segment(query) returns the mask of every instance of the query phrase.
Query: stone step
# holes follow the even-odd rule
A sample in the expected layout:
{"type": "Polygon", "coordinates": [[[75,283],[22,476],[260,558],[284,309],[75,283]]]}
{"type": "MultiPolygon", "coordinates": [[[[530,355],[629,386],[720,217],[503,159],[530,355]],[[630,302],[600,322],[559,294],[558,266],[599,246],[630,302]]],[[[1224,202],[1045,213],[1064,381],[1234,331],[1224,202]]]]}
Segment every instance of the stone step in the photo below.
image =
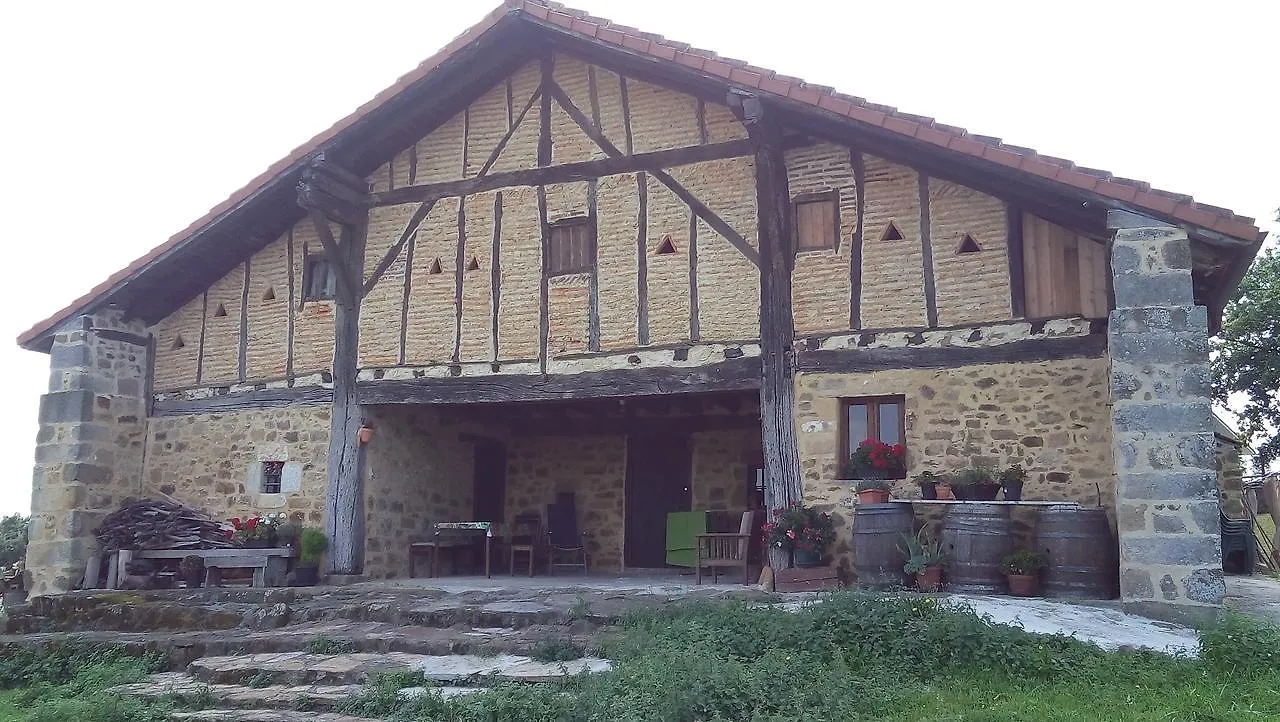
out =
{"type": "MultiPolygon", "coordinates": [[[[340,709],[345,703],[365,690],[362,685],[269,685],[264,687],[224,684],[208,684],[187,673],[161,673],[152,675],[142,682],[113,687],[110,692],[123,696],[145,699],[157,699],[177,695],[189,701],[205,701],[223,707],[231,707],[242,710],[264,710],[289,711],[304,709],[312,713],[329,712],[340,709]]],[[[425,694],[438,694],[447,698],[461,696],[481,691],[479,687],[411,687],[400,690],[403,697],[410,698],[425,694]]],[[[321,719],[307,717],[298,719],[321,719]]]]}
{"type": "Polygon", "coordinates": [[[583,672],[607,671],[610,666],[607,660],[587,657],[567,662],[539,662],[525,656],[509,655],[484,656],[470,655],[423,655],[394,652],[379,654],[364,653],[327,655],[293,652],[289,653],[206,657],[195,660],[188,666],[187,672],[197,680],[211,684],[227,684],[260,687],[271,685],[340,685],[363,684],[378,676],[393,673],[421,673],[426,680],[451,683],[475,679],[520,682],[547,682],[583,672]]]}
{"type": "Polygon", "coordinates": [[[530,655],[541,640],[567,641],[585,650],[593,645],[594,625],[582,622],[567,626],[537,625],[519,629],[499,627],[474,628],[461,626],[447,629],[416,626],[401,626],[378,622],[351,622],[340,620],[291,625],[269,630],[222,630],[191,632],[117,632],[107,631],[63,632],[0,636],[0,648],[11,645],[44,647],[56,643],[98,643],[121,645],[138,653],[159,652],[167,656],[169,670],[180,670],[199,657],[289,652],[324,651],[318,645],[331,644],[331,651],[378,653],[399,652],[426,655],[471,654],[489,655],[503,653],[530,655]]]}

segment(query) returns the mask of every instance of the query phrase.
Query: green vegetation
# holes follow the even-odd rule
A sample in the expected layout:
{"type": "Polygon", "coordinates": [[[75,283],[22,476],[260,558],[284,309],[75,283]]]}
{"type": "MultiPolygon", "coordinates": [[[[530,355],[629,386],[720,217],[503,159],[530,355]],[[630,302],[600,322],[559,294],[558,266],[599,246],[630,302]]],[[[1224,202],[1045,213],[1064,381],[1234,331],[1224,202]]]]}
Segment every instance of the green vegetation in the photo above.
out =
{"type": "MultiPolygon", "coordinates": [[[[614,671],[545,685],[497,685],[482,693],[447,701],[432,693],[408,700],[397,693],[403,687],[428,685],[420,674],[384,676],[340,711],[370,718],[440,722],[594,722],[598,720],[685,722],[863,720],[916,721],[1088,720],[1221,722],[1280,718],[1280,628],[1233,616],[1203,632],[1201,659],[1171,657],[1149,652],[1107,652],[1071,638],[1032,635],[1010,627],[991,627],[972,612],[929,597],[882,598],[842,592],[796,613],[736,602],[692,603],[629,617],[602,652],[615,661],[614,671]]],[[[0,658],[0,689],[23,684],[21,689],[0,693],[0,722],[107,722],[161,719],[179,700],[144,704],[110,699],[100,692],[105,686],[138,678],[156,662],[104,651],[71,655],[56,649],[50,652],[8,654],[0,658]]]]}
{"type": "Polygon", "coordinates": [[[67,646],[38,649],[12,647],[0,648],[0,722],[162,722],[175,704],[172,700],[148,703],[118,698],[103,691],[109,687],[134,682],[162,668],[164,659],[155,656],[133,657],[122,649],[100,646],[67,646]]]}
{"type": "Polygon", "coordinates": [[[359,651],[357,646],[352,640],[341,640],[321,635],[309,640],[305,651],[311,654],[328,655],[351,654],[359,651]]]}
{"type": "Polygon", "coordinates": [[[535,660],[542,662],[559,662],[575,660],[584,656],[584,650],[570,639],[551,638],[541,640],[535,644],[529,656],[535,660]]]}
{"type": "Polygon", "coordinates": [[[10,567],[25,557],[28,535],[29,517],[15,514],[10,516],[0,517],[0,568],[10,567]]]}
{"type": "Polygon", "coordinates": [[[299,560],[300,564],[310,566],[317,566],[328,546],[328,538],[318,529],[307,527],[301,530],[299,560]]]}

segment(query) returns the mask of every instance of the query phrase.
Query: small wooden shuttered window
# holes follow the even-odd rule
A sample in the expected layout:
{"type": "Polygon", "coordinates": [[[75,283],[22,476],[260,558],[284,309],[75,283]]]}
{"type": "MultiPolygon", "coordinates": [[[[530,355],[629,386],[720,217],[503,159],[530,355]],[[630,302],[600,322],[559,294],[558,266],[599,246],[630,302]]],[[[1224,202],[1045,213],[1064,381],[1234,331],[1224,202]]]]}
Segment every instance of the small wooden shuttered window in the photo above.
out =
{"type": "Polygon", "coordinates": [[[1078,314],[1087,318],[1104,318],[1108,313],[1107,277],[1109,272],[1106,245],[1029,214],[1024,214],[1023,231],[1023,262],[1026,306],[1025,315],[1029,318],[1043,318],[1078,314]]]}
{"type": "Polygon", "coordinates": [[[797,251],[807,251],[837,249],[839,240],[838,191],[826,192],[801,196],[794,199],[795,221],[797,240],[796,247],[797,251]]]}
{"type": "Polygon", "coordinates": [[[585,217],[560,220],[551,226],[548,248],[548,276],[593,272],[594,266],[591,252],[589,219],[585,217]]]}

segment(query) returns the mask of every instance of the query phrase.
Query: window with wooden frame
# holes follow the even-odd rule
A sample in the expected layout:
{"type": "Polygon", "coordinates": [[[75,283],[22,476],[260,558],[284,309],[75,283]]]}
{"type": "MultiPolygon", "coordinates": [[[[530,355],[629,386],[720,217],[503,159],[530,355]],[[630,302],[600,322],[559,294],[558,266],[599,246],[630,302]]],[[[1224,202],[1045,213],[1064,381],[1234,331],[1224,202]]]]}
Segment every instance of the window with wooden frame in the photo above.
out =
{"type": "Polygon", "coordinates": [[[303,277],[303,301],[314,301],[331,300],[336,296],[336,272],[329,260],[324,255],[308,255],[305,262],[303,277]]]}
{"type": "Polygon", "coordinates": [[[841,414],[840,432],[841,444],[841,460],[847,460],[850,454],[865,440],[872,439],[889,444],[905,444],[905,398],[901,396],[879,396],[841,399],[841,414]]]}
{"type": "Polygon", "coordinates": [[[282,492],[282,480],[283,470],[285,462],[281,461],[264,461],[262,464],[262,474],[260,488],[261,493],[268,494],[277,494],[282,492]]]}
{"type": "Polygon", "coordinates": [[[833,250],[838,248],[840,232],[839,215],[839,192],[835,190],[801,195],[793,199],[796,241],[797,252],[824,250],[833,250]]]}
{"type": "Polygon", "coordinates": [[[587,217],[575,217],[558,221],[551,224],[547,250],[548,256],[547,262],[548,276],[554,276],[594,272],[594,262],[591,246],[591,220],[587,217]]]}

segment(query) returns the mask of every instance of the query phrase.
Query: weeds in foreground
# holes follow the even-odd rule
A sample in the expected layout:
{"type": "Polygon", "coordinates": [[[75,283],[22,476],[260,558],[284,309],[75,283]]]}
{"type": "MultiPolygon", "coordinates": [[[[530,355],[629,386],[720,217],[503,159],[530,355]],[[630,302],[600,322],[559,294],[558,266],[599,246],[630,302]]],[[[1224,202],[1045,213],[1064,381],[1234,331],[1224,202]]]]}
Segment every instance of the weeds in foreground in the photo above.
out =
{"type": "Polygon", "coordinates": [[[335,655],[356,653],[358,649],[356,644],[350,640],[341,640],[321,635],[310,640],[306,647],[306,653],[321,655],[335,655]]]}

